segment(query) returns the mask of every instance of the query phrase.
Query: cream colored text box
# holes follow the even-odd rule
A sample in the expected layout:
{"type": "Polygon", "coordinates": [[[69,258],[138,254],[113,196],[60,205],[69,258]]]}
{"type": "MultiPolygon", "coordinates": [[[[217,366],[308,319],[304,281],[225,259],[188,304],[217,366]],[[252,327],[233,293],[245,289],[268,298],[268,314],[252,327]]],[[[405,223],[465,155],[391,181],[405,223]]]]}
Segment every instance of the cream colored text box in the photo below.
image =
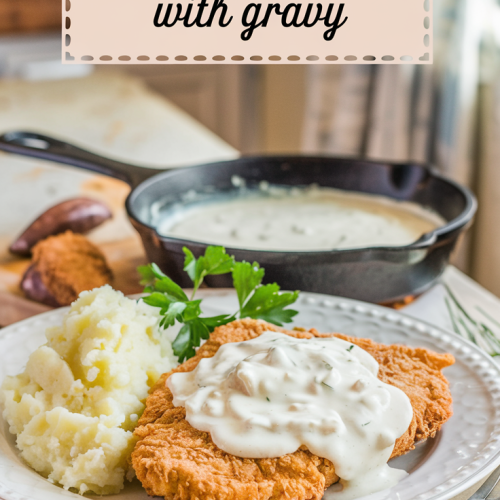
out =
{"type": "MultiPolygon", "coordinates": [[[[211,27],[185,27],[180,20],[171,27],[155,26],[154,19],[161,25],[169,3],[150,0],[63,0],[63,62],[68,63],[116,64],[161,63],[258,63],[352,63],[425,64],[432,63],[432,0],[348,0],[331,4],[330,25],[338,15],[339,25],[332,40],[325,39],[325,34],[331,27],[321,20],[311,27],[283,27],[283,21],[290,23],[299,5],[300,10],[296,18],[300,24],[310,2],[265,2],[241,0],[227,0],[216,10],[211,27]],[[257,26],[247,41],[241,37],[245,29],[262,21],[268,8],[271,12],[266,26],[257,26]],[[229,24],[223,28],[218,22],[224,9],[226,13],[222,20],[229,24]],[[286,15],[277,15],[288,7],[286,15]],[[257,5],[261,5],[259,14],[256,18],[257,5]],[[248,26],[242,25],[245,19],[248,26]]],[[[200,24],[206,24],[214,3],[223,0],[182,0],[172,2],[171,13],[167,20],[172,22],[179,5],[183,16],[191,4],[190,22],[194,21],[201,1],[207,4],[199,18],[200,24]]],[[[313,20],[320,5],[323,18],[331,2],[311,2],[309,21],[313,20]]]]}

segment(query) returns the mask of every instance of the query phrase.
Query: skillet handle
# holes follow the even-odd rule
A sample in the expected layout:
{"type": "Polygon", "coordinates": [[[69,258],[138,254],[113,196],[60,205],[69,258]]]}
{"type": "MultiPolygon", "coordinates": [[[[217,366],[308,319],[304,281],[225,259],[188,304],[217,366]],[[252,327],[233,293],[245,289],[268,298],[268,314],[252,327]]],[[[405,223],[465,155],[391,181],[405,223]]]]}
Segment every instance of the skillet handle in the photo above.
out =
{"type": "Polygon", "coordinates": [[[119,162],[94,154],[65,142],[33,132],[14,131],[6,133],[0,136],[0,150],[15,154],[47,160],[88,170],[119,179],[127,183],[133,188],[145,180],[163,170],[136,166],[119,162]]]}

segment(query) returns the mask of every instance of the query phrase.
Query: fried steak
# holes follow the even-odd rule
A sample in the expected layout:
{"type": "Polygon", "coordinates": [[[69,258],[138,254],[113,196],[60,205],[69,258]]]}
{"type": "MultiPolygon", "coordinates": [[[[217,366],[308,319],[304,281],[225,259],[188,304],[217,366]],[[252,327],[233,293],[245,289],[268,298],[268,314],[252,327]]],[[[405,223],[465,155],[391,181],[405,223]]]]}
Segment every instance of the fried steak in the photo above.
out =
{"type": "Polygon", "coordinates": [[[380,365],[378,377],[384,382],[399,388],[409,397],[414,413],[410,427],[396,442],[391,459],[414,449],[414,442],[434,436],[441,426],[452,414],[452,400],[447,381],[440,370],[455,363],[451,354],[439,354],[423,348],[380,344],[368,339],[356,338],[340,334],[320,334],[314,329],[307,331],[287,331],[263,321],[244,319],[217,328],[206,343],[198,350],[197,355],[161,377],[152,389],[143,414],[135,431],[138,441],[132,456],[132,463],[138,477],[148,494],[163,497],[168,500],[285,500],[318,500],[323,496],[325,488],[339,480],[333,465],[329,460],[317,456],[302,448],[293,453],[276,458],[254,459],[236,457],[221,450],[212,442],[210,434],[193,428],[185,419],[186,413],[184,407],[174,407],[172,394],[165,383],[171,373],[192,371],[203,357],[212,357],[222,344],[250,340],[267,331],[278,331],[297,338],[328,337],[335,336],[357,345],[371,354],[380,365]]]}

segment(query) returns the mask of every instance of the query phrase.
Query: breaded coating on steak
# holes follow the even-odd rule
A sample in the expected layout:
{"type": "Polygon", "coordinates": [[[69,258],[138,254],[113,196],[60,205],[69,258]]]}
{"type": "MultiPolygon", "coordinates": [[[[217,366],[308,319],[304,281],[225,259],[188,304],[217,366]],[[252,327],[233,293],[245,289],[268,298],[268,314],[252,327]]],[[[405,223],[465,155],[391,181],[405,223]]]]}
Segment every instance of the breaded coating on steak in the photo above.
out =
{"type": "MultiPolygon", "coordinates": [[[[212,357],[222,344],[250,340],[267,331],[279,331],[297,338],[330,337],[334,334],[319,334],[316,330],[304,331],[287,331],[262,321],[246,319],[236,321],[216,329],[194,357],[162,376],[151,390],[145,411],[138,423],[135,433],[139,439],[132,455],[132,463],[138,477],[148,494],[171,500],[317,500],[323,496],[325,488],[339,480],[330,461],[316,456],[302,448],[293,453],[276,458],[262,459],[239,458],[220,450],[212,441],[209,433],[194,429],[186,420],[184,407],[174,407],[172,394],[165,383],[171,373],[192,371],[203,357],[212,357]]],[[[423,348],[413,348],[400,345],[382,345],[369,340],[335,334],[339,338],[352,342],[370,353],[380,365],[379,377],[383,382],[394,385],[406,393],[410,400],[414,411],[413,419],[407,431],[397,440],[391,459],[414,448],[415,441],[434,436],[441,426],[452,414],[451,406],[452,400],[447,381],[440,370],[455,362],[451,354],[438,354],[423,348]]]]}

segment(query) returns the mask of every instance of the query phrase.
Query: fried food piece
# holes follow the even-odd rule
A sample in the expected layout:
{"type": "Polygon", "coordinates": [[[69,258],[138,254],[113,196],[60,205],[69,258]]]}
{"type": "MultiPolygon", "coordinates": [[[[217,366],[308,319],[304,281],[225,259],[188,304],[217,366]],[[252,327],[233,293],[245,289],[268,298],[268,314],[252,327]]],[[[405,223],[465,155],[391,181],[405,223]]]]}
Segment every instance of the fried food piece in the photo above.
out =
{"type": "MultiPolygon", "coordinates": [[[[199,349],[197,355],[161,377],[151,390],[146,409],[138,423],[135,433],[139,440],[132,455],[132,463],[138,477],[148,494],[171,500],[201,499],[206,500],[317,500],[323,496],[325,488],[339,480],[330,461],[317,456],[302,448],[293,453],[276,458],[262,459],[245,459],[228,454],[215,446],[209,434],[195,429],[186,420],[184,407],[174,407],[172,394],[165,383],[171,373],[192,371],[202,358],[213,356],[222,344],[250,340],[269,330],[282,332],[297,338],[329,337],[334,334],[319,334],[316,330],[304,331],[287,331],[262,321],[248,319],[236,321],[216,329],[205,344],[199,349]]],[[[392,457],[403,454],[414,448],[414,441],[434,436],[441,426],[451,415],[451,398],[447,381],[439,370],[454,363],[453,355],[435,353],[428,350],[397,345],[389,346],[376,343],[368,339],[359,339],[337,334],[339,338],[352,342],[369,352],[380,364],[379,379],[402,389],[410,399],[414,412],[413,419],[406,433],[397,440],[392,457]]]]}
{"type": "Polygon", "coordinates": [[[23,279],[21,287],[28,297],[51,306],[59,306],[68,305],[77,299],[80,292],[96,288],[111,283],[112,274],[103,254],[98,248],[83,236],[67,230],[65,233],[50,237],[37,243],[33,248],[33,262],[23,279]]]}

